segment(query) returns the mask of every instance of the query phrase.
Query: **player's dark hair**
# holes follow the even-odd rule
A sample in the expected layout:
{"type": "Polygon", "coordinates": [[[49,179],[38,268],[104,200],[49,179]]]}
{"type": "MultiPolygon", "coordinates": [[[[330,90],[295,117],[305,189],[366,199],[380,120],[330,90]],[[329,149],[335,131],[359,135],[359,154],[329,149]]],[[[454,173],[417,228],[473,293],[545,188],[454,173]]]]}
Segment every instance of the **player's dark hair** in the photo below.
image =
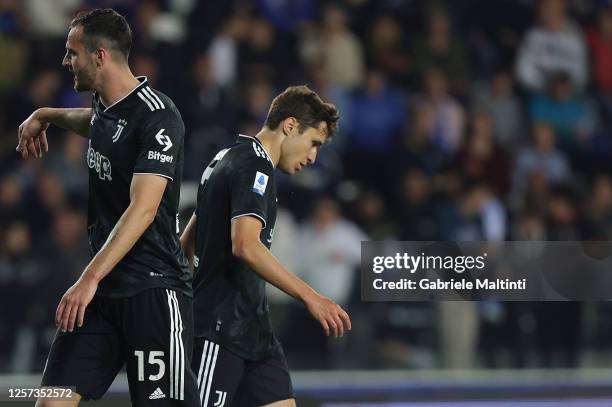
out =
{"type": "Polygon", "coordinates": [[[96,9],[86,12],[81,12],[71,21],[70,28],[81,26],[83,27],[83,42],[86,48],[91,52],[100,46],[102,41],[106,41],[109,48],[113,49],[121,53],[127,61],[132,43],[132,32],[127,22],[124,17],[112,9],[108,8],[106,9],[96,9]]]}
{"type": "Polygon", "coordinates": [[[316,92],[313,91],[306,86],[293,86],[288,88],[276,97],[274,99],[272,103],[265,122],[265,126],[272,130],[276,129],[283,120],[289,117],[295,117],[299,124],[298,130],[301,134],[308,127],[317,128],[320,122],[324,121],[327,125],[328,133],[327,139],[331,139],[334,135],[338,127],[339,113],[336,107],[330,103],[323,102],[316,92]]]}

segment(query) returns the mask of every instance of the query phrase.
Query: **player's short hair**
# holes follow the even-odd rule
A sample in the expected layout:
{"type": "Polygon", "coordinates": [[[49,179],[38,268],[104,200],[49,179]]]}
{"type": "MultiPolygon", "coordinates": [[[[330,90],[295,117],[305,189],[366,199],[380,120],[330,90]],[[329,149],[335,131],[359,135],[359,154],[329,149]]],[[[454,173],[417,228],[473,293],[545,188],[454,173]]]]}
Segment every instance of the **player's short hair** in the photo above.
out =
{"type": "Polygon", "coordinates": [[[276,129],[282,121],[289,117],[295,117],[299,124],[298,130],[301,134],[308,127],[317,128],[321,121],[326,123],[328,132],[327,139],[331,139],[336,132],[338,127],[339,113],[336,107],[330,103],[323,102],[317,93],[306,86],[291,86],[274,98],[269,111],[265,122],[265,126],[272,130],[276,129]]]}
{"type": "Polygon", "coordinates": [[[92,52],[100,46],[102,41],[106,41],[108,47],[117,51],[127,59],[132,45],[132,32],[125,18],[111,8],[105,9],[96,9],[86,12],[81,12],[71,21],[70,28],[81,26],[83,27],[83,43],[88,50],[92,52]]]}

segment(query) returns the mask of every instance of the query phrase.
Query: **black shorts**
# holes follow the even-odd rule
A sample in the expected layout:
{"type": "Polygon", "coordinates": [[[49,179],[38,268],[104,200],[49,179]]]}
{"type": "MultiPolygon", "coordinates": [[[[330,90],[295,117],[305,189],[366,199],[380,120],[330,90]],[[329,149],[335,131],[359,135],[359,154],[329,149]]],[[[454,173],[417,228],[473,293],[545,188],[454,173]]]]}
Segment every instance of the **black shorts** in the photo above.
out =
{"type": "Polygon", "coordinates": [[[120,369],[126,363],[128,380],[132,405],[138,406],[151,405],[170,406],[199,406],[196,378],[189,367],[193,349],[193,322],[192,299],[179,292],[162,288],[146,289],[130,298],[110,298],[95,296],[86,310],[83,326],[71,332],[62,332],[58,330],[47,360],[42,381],[42,386],[75,386],[78,394],[84,399],[98,399],[106,392],[120,369]]]}
{"type": "Polygon", "coordinates": [[[272,358],[259,361],[250,361],[242,358],[205,338],[195,338],[194,355],[192,362],[192,371],[197,374],[200,400],[202,407],[237,407],[260,406],[278,401],[294,398],[292,384],[286,360],[283,354],[272,358]]]}

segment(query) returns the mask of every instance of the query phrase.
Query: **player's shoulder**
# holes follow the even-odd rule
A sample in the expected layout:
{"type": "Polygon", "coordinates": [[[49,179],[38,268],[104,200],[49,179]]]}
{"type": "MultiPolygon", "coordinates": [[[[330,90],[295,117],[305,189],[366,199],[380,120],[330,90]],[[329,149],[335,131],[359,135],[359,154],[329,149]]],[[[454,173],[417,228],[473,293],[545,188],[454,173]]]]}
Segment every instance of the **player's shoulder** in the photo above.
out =
{"type": "Polygon", "coordinates": [[[273,165],[271,159],[263,147],[253,138],[250,138],[253,140],[244,139],[240,140],[232,149],[232,160],[240,166],[249,166],[261,168],[268,168],[273,170],[273,165]]]}
{"type": "Polygon", "coordinates": [[[161,119],[182,121],[180,113],[171,98],[147,84],[146,84],[138,90],[136,94],[140,102],[139,108],[145,120],[157,120],[161,119]]]}

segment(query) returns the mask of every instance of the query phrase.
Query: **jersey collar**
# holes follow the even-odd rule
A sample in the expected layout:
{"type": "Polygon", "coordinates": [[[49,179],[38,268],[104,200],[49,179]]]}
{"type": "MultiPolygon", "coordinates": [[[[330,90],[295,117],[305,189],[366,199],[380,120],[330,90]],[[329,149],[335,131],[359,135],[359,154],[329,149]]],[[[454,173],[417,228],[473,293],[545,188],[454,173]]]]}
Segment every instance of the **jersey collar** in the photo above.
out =
{"type": "Polygon", "coordinates": [[[134,88],[121,98],[114,103],[107,107],[101,101],[100,97],[96,92],[96,97],[97,97],[100,105],[104,110],[105,113],[110,109],[122,102],[129,99],[130,96],[134,94],[140,89],[148,85],[148,80],[146,76],[139,76],[135,78],[140,82],[135,88],[134,88]]]}
{"type": "Polygon", "coordinates": [[[274,164],[270,156],[270,155],[266,149],[258,138],[242,134],[238,134],[238,142],[241,143],[249,140],[255,142],[259,145],[266,155],[266,157],[271,163],[274,168],[274,164]]]}

